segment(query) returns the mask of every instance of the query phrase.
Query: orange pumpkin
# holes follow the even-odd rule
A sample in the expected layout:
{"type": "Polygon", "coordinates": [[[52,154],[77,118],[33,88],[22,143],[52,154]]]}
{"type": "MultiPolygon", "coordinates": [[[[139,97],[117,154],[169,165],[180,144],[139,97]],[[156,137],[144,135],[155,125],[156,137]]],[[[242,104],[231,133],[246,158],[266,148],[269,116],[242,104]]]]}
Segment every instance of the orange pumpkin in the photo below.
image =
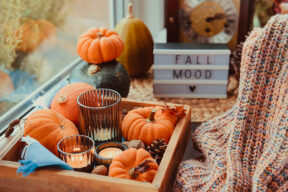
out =
{"type": "Polygon", "coordinates": [[[56,112],[48,109],[44,109],[42,110],[36,111],[31,114],[30,115],[27,119],[25,123],[24,130],[24,136],[29,136],[35,139],[45,147],[57,156],[58,156],[57,147],[57,143],[63,138],[67,136],[70,136],[79,134],[78,130],[72,122],[56,112]]]}
{"type": "Polygon", "coordinates": [[[4,95],[7,95],[14,91],[14,86],[12,81],[9,75],[3,71],[0,70],[0,97],[4,95]]]}
{"type": "Polygon", "coordinates": [[[70,120],[77,126],[79,123],[79,117],[77,99],[80,94],[89,90],[91,90],[95,89],[92,85],[80,82],[76,83],[72,83],[68,85],[67,85],[59,90],[54,97],[51,104],[51,109],[61,114],[66,118],[70,120]]]}
{"type": "Polygon", "coordinates": [[[115,59],[120,56],[124,48],[124,44],[122,40],[120,38],[117,33],[112,30],[109,30],[105,28],[93,28],[81,35],[78,40],[77,51],[79,56],[85,61],[89,63],[97,64],[102,63],[109,62],[115,59]]]}
{"type": "Polygon", "coordinates": [[[157,139],[162,140],[160,139],[165,139],[166,143],[168,143],[173,132],[177,120],[185,114],[183,107],[176,109],[165,107],[161,107],[159,106],[154,109],[151,107],[138,108],[130,111],[128,113],[124,118],[122,124],[122,135],[124,139],[129,141],[134,139],[143,141],[147,145],[151,145],[152,141],[157,139]]]}
{"type": "Polygon", "coordinates": [[[132,148],[127,150],[126,150],[114,158],[111,163],[109,169],[109,176],[119,178],[134,180],[148,182],[152,182],[155,175],[158,169],[158,165],[151,156],[150,153],[143,149],[138,149],[132,148]]]}
{"type": "Polygon", "coordinates": [[[21,20],[22,23],[16,32],[16,36],[20,37],[20,42],[17,46],[17,49],[22,51],[26,53],[30,53],[34,51],[44,40],[51,36],[55,36],[56,32],[56,28],[54,24],[49,21],[45,20],[34,20],[26,18],[21,20]]]}

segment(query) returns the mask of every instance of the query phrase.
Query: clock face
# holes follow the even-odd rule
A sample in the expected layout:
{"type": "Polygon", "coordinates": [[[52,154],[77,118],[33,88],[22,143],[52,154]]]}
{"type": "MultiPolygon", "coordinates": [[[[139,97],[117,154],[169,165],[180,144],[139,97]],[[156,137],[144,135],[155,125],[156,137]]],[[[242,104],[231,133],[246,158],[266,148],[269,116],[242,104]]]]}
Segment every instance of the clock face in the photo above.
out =
{"type": "Polygon", "coordinates": [[[210,43],[228,43],[232,38],[237,29],[238,19],[238,13],[236,8],[232,0],[182,0],[180,4],[180,14],[179,12],[180,29],[182,36],[184,36],[185,41],[193,42],[210,43]]]}

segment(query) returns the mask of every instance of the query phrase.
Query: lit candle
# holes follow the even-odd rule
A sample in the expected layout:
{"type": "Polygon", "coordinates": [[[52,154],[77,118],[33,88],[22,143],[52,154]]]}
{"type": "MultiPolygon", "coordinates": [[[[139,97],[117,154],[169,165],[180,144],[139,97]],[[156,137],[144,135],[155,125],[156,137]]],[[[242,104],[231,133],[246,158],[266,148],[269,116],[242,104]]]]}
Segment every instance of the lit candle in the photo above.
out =
{"type": "Polygon", "coordinates": [[[99,152],[99,156],[106,158],[110,158],[112,159],[123,152],[122,151],[120,148],[113,147],[109,147],[107,148],[106,148],[102,150],[99,152]]]}
{"type": "Polygon", "coordinates": [[[67,157],[67,164],[74,168],[82,168],[87,166],[88,164],[87,158],[87,154],[73,154],[73,153],[77,153],[81,152],[81,150],[78,146],[78,148],[74,148],[72,154],[67,157]]]}

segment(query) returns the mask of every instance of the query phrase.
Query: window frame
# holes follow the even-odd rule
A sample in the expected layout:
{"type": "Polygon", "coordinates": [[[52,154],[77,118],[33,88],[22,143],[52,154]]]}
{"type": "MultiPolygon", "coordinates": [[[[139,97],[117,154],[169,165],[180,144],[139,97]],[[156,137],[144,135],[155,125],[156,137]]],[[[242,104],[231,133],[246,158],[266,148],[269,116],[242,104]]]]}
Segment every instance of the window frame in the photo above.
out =
{"type": "MultiPolygon", "coordinates": [[[[27,97],[18,103],[0,117],[0,137],[4,134],[10,122],[16,119],[21,119],[36,108],[35,103],[39,97],[44,97],[49,92],[56,89],[58,84],[58,87],[65,81],[69,80],[69,76],[71,72],[77,65],[81,63],[81,59],[79,57],[69,64],[63,69],[58,73],[46,82],[39,87],[27,97]]],[[[147,0],[143,1],[135,0],[109,0],[109,16],[110,28],[113,29],[116,25],[122,18],[126,16],[128,4],[131,2],[134,6],[135,13],[139,12],[143,13],[139,15],[135,14],[136,16],[141,18],[147,25],[155,25],[154,23],[150,22],[151,23],[145,21],[149,21],[148,17],[152,17],[163,16],[163,21],[160,21],[161,19],[156,22],[156,25],[160,25],[156,32],[152,33],[155,42],[166,42],[166,30],[164,27],[164,8],[165,0],[159,1],[153,9],[160,11],[153,15],[155,11],[153,12],[145,13],[145,8],[155,1],[153,0],[147,0]]]]}

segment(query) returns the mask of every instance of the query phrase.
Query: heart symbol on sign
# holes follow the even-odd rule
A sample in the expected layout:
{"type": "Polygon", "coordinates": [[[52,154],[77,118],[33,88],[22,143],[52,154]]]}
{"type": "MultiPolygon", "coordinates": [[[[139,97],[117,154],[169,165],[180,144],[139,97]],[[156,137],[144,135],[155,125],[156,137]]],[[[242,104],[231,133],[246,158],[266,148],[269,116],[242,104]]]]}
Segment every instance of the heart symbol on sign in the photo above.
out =
{"type": "Polygon", "coordinates": [[[189,86],[190,91],[193,92],[195,91],[196,87],[197,86],[189,86]]]}

